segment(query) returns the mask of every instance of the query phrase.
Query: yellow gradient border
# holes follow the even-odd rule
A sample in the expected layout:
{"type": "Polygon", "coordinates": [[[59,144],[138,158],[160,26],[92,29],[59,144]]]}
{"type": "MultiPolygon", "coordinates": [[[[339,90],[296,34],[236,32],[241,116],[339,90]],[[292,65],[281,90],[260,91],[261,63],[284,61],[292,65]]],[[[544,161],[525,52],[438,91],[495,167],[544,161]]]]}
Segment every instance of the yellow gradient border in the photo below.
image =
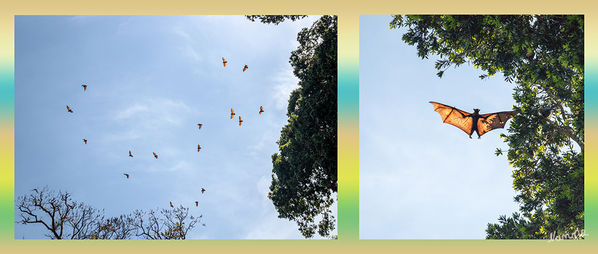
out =
{"type": "Polygon", "coordinates": [[[393,253],[401,252],[436,253],[529,253],[587,253],[598,248],[598,207],[597,142],[594,138],[598,133],[598,29],[598,7],[590,1],[518,1],[509,0],[489,2],[453,0],[413,1],[317,1],[311,0],[287,2],[272,0],[181,1],[173,0],[163,2],[112,0],[98,1],[68,0],[38,1],[3,1],[0,5],[0,217],[0,248],[3,253],[125,253],[129,252],[160,253],[176,251],[186,253],[200,252],[215,253],[393,253]],[[40,240],[14,240],[14,41],[14,15],[75,15],[208,15],[285,14],[330,14],[339,16],[339,84],[338,88],[339,144],[338,148],[339,168],[338,240],[213,240],[157,241],[130,240],[120,241],[62,241],[40,240]],[[586,241],[540,241],[508,240],[504,241],[468,240],[359,240],[359,81],[358,75],[359,51],[359,15],[372,14],[388,15],[395,13],[430,14],[448,13],[453,14],[584,14],[586,29],[586,140],[588,145],[586,161],[586,241]]]}

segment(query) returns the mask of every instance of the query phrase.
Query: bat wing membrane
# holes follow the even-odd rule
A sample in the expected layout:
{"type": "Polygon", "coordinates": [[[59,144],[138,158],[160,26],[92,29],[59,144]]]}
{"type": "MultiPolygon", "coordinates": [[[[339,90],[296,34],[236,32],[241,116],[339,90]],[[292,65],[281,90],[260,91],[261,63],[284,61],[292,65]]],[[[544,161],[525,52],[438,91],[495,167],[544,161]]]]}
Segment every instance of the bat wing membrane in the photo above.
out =
{"type": "Polygon", "coordinates": [[[515,111],[504,111],[500,112],[485,114],[481,115],[481,117],[478,122],[477,125],[478,132],[480,136],[492,130],[499,128],[503,128],[508,120],[516,115],[518,113],[515,111]]]}
{"type": "Polygon", "coordinates": [[[472,129],[473,119],[465,116],[470,115],[470,113],[461,110],[454,107],[439,103],[435,102],[429,102],[434,106],[434,110],[440,114],[444,123],[450,124],[462,130],[469,135],[473,134],[472,133],[472,129]]]}

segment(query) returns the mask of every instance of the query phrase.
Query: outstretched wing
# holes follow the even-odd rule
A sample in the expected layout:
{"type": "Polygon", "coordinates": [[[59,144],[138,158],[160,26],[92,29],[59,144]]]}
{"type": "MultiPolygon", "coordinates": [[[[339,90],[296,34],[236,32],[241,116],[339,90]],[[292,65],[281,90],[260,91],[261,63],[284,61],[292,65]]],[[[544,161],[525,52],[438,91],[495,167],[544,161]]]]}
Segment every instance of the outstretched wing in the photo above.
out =
{"type": "Polygon", "coordinates": [[[516,115],[518,113],[515,111],[504,111],[500,112],[485,114],[481,115],[477,125],[478,132],[480,136],[494,129],[500,128],[504,128],[507,121],[508,120],[516,115]]]}
{"type": "Polygon", "coordinates": [[[472,133],[472,129],[473,119],[470,117],[465,117],[471,114],[461,110],[454,107],[439,103],[430,101],[430,103],[434,106],[434,110],[440,114],[444,123],[450,124],[462,130],[469,135],[473,134],[472,133]]]}

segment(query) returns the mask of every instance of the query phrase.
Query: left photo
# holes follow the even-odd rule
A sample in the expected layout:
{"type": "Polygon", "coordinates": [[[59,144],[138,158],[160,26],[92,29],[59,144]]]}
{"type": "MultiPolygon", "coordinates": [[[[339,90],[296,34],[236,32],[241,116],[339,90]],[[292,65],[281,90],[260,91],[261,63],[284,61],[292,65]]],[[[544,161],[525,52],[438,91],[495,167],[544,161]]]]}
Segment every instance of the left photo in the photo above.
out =
{"type": "Polygon", "coordinates": [[[23,16],[15,16],[15,127],[15,164],[14,239],[337,239],[337,17],[328,15],[176,16],[23,16]]]}

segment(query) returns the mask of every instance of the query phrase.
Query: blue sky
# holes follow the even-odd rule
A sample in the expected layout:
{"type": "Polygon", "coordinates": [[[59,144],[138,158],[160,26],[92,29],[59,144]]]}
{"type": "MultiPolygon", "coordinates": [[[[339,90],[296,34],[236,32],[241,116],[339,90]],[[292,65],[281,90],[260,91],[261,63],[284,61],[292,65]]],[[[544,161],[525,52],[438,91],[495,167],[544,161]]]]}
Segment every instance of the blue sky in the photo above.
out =
{"type": "MultiPolygon", "coordinates": [[[[274,25],[250,22],[242,16],[15,16],[15,196],[27,193],[33,188],[47,186],[51,189],[71,192],[74,199],[105,210],[107,215],[114,216],[140,209],[167,208],[170,201],[190,207],[194,214],[203,214],[206,227],[199,227],[190,234],[190,238],[229,239],[262,238],[302,238],[295,223],[279,218],[267,195],[271,179],[271,155],[278,151],[276,143],[287,120],[286,107],[290,91],[298,86],[289,63],[290,52],[297,48],[296,36],[300,29],[310,25],[317,17],[274,25]],[[231,106],[237,114],[234,120],[229,119],[231,106]],[[238,114],[244,119],[242,128],[238,124],[238,114]],[[221,57],[228,59],[227,68],[223,67],[221,57]],[[75,113],[67,113],[65,105],[69,105],[75,113]],[[123,179],[125,171],[132,176],[129,180],[123,179]],[[257,115],[262,104],[266,113],[257,115]],[[89,86],[85,93],[81,86],[84,82],[89,86]],[[158,160],[153,158],[152,151],[160,155],[158,160]],[[249,67],[245,73],[241,70],[246,63],[249,67]],[[197,123],[204,123],[202,129],[198,131],[197,123]],[[202,186],[208,191],[204,194],[199,193],[202,186]],[[194,200],[199,200],[199,208],[194,207],[194,200]],[[197,143],[202,146],[201,152],[197,153],[197,143]],[[127,157],[130,149],[135,158],[127,157]],[[88,140],[87,146],[82,143],[83,137],[88,140]]],[[[15,238],[44,238],[41,225],[23,225],[16,223],[15,238]]]]}
{"type": "Polygon", "coordinates": [[[467,64],[447,70],[442,78],[438,78],[434,66],[437,56],[426,59],[418,58],[415,46],[409,46],[400,39],[405,30],[390,30],[389,23],[392,19],[390,15],[360,16],[360,60],[359,64],[360,90],[360,238],[370,239],[484,239],[487,223],[496,222],[499,215],[512,213],[519,209],[513,199],[515,192],[512,188],[512,172],[505,155],[498,157],[494,155],[495,148],[508,149],[498,134],[507,132],[506,128],[492,131],[478,139],[475,133],[470,140],[467,134],[455,127],[444,123],[428,101],[434,101],[454,106],[472,113],[474,108],[480,108],[482,113],[511,110],[514,103],[512,96],[514,86],[506,82],[500,74],[482,81],[478,77],[482,72],[467,64]]]}

